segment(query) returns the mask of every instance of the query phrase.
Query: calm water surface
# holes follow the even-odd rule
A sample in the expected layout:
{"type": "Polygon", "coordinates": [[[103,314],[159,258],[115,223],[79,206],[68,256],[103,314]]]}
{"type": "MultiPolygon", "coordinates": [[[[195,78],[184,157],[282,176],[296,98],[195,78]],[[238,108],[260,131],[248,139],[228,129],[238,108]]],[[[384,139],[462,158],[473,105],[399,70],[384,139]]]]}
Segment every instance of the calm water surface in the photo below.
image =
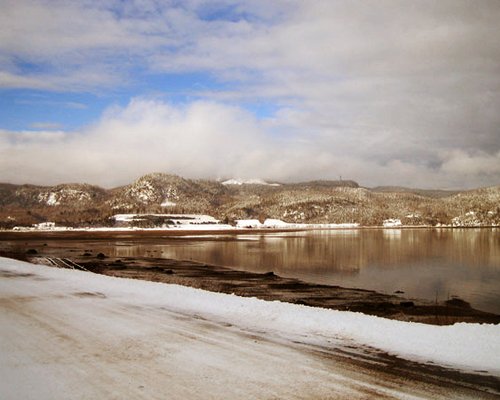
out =
{"type": "Polygon", "coordinates": [[[333,230],[254,235],[226,235],[167,238],[161,241],[151,239],[146,243],[115,242],[109,250],[119,257],[144,255],[180,259],[188,259],[250,271],[262,272],[273,271],[281,276],[298,278],[310,282],[370,289],[391,294],[397,290],[404,291],[407,297],[444,300],[455,295],[471,303],[475,308],[500,313],[500,228],[487,229],[415,229],[333,230]]]}

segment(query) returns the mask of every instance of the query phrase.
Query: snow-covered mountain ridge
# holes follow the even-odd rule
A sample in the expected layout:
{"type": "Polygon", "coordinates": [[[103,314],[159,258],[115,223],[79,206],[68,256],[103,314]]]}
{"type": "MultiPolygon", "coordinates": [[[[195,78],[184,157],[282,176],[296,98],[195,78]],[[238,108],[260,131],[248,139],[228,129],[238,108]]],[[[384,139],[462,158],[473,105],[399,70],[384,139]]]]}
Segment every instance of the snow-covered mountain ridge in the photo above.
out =
{"type": "Polygon", "coordinates": [[[255,220],[276,219],[291,223],[335,224],[358,223],[363,226],[378,225],[389,219],[401,220],[404,225],[426,225],[483,226],[500,225],[500,186],[458,192],[426,191],[416,189],[394,188],[374,189],[362,188],[354,181],[316,181],[297,183],[283,183],[278,186],[259,179],[219,181],[186,179],[175,175],[156,173],[145,175],[128,185],[111,189],[106,189],[86,184],[65,184],[50,186],[0,184],[0,228],[11,228],[49,221],[68,226],[111,226],[114,222],[112,216],[116,214],[146,213],[157,214],[202,214],[209,215],[225,223],[235,224],[236,220],[255,220]]]}

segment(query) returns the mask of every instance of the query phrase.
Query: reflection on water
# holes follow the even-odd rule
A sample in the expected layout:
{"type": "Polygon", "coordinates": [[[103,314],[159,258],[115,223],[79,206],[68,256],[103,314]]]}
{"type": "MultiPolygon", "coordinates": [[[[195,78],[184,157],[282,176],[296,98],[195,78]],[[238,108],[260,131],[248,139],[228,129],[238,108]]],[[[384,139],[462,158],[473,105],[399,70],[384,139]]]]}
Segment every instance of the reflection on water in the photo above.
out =
{"type": "MultiPolygon", "coordinates": [[[[310,282],[370,289],[388,293],[398,290],[404,291],[406,296],[442,301],[452,296],[458,296],[471,303],[475,308],[500,313],[500,228],[487,229],[377,229],[312,231],[269,234],[227,235],[152,238],[134,237],[111,241],[92,243],[94,249],[116,257],[148,256],[192,260],[258,272],[273,271],[281,276],[294,277],[310,282]]],[[[88,241],[84,246],[92,245],[88,241]]]]}

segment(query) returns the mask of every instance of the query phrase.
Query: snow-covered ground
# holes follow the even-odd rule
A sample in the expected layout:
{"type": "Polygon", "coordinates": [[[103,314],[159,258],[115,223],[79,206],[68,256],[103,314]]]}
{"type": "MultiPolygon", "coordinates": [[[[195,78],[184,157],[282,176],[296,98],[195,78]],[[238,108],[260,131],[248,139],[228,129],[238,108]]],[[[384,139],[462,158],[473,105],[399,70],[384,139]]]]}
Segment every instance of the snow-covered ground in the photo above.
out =
{"type": "Polygon", "coordinates": [[[184,224],[188,225],[197,224],[218,224],[220,220],[218,220],[213,217],[208,215],[198,214],[160,214],[156,213],[142,214],[135,214],[115,214],[112,218],[117,222],[127,222],[140,221],[145,219],[143,218],[152,217],[165,218],[170,220],[176,224],[184,224]]]}
{"type": "Polygon", "coordinates": [[[288,228],[292,229],[296,228],[301,229],[336,229],[355,228],[359,228],[359,223],[341,223],[337,224],[333,223],[318,224],[298,223],[290,223],[277,219],[266,219],[262,225],[262,227],[267,228],[276,228],[280,229],[283,228],[288,228]]]}
{"type": "Polygon", "coordinates": [[[153,306],[169,304],[170,309],[177,312],[200,315],[208,319],[237,325],[249,329],[261,331],[272,331],[278,335],[308,343],[325,344],[333,340],[347,340],[377,348],[402,357],[424,362],[430,361],[439,364],[471,371],[485,370],[500,377],[500,325],[476,324],[463,323],[450,326],[437,326],[397,321],[356,313],[322,309],[280,302],[272,302],[204,291],[183,286],[160,284],[149,282],[114,278],[93,274],[54,269],[13,260],[0,258],[0,268],[16,272],[21,271],[70,281],[76,291],[90,285],[95,290],[121,295],[126,291],[130,295],[153,306]]]}
{"type": "Polygon", "coordinates": [[[240,220],[236,220],[236,228],[247,228],[260,229],[264,228],[275,229],[335,229],[358,228],[359,224],[358,223],[322,224],[293,223],[289,223],[278,219],[267,219],[262,223],[256,219],[244,219],[240,220]]]}
{"type": "Polygon", "coordinates": [[[393,219],[388,219],[383,221],[383,227],[401,227],[402,225],[402,223],[400,219],[396,219],[392,218],[393,219]]]}
{"type": "Polygon", "coordinates": [[[235,223],[236,228],[251,228],[255,229],[258,228],[262,228],[262,224],[259,220],[255,219],[248,219],[242,220],[244,219],[240,220],[236,220],[235,223]]]}
{"type": "MultiPolygon", "coordinates": [[[[489,375],[500,376],[500,325],[460,324],[444,327],[394,321],[356,313],[342,312],[203,291],[181,286],[109,277],[85,272],[58,269],[0,258],[0,377],[0,399],[111,398],[294,398],[366,398],[366,389],[376,397],[411,398],[405,385],[397,380],[380,382],[376,375],[364,375],[340,361],[327,361],[317,352],[307,350],[307,346],[330,350],[354,348],[360,352],[374,348],[408,359],[471,371],[487,371],[489,375]]],[[[446,398],[449,393],[434,393],[428,398],[446,398]]]]}

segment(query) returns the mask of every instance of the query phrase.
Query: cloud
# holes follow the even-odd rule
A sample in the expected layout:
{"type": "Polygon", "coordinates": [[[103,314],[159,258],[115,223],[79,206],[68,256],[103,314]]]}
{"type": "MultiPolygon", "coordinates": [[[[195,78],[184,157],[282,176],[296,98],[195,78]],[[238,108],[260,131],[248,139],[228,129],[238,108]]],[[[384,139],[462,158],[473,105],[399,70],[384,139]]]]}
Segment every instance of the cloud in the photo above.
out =
{"type": "Polygon", "coordinates": [[[28,131],[22,132],[0,131],[0,168],[3,180],[20,183],[55,183],[81,181],[103,185],[109,187],[127,183],[143,174],[154,171],[169,172],[192,178],[243,177],[257,177],[285,181],[296,181],[321,178],[338,179],[339,175],[357,180],[364,185],[396,184],[425,187],[448,187],[450,181],[457,187],[467,187],[479,182],[485,185],[495,183],[500,173],[499,166],[500,153],[471,155],[457,151],[437,155],[439,167],[421,165],[418,161],[396,159],[384,163],[375,157],[367,158],[363,147],[356,151],[350,143],[331,146],[329,137],[318,136],[312,141],[307,134],[291,133],[285,137],[281,133],[287,126],[277,126],[258,119],[252,114],[240,108],[216,102],[198,101],[181,105],[145,98],[134,98],[126,107],[110,107],[97,123],[80,132],[46,131],[28,131]]]}
{"type": "Polygon", "coordinates": [[[17,147],[15,146],[25,144],[30,146],[34,145],[59,142],[69,135],[65,131],[47,130],[25,131],[9,131],[0,129],[0,143],[2,146],[0,150],[7,150],[10,146],[17,147]]]}
{"type": "Polygon", "coordinates": [[[52,122],[35,122],[30,125],[30,127],[34,129],[38,129],[53,130],[62,128],[62,126],[60,123],[52,122]]]}
{"type": "MultiPolygon", "coordinates": [[[[3,2],[0,17],[0,68],[0,87],[74,91],[81,90],[91,90],[123,84],[129,73],[128,68],[136,68],[132,58],[140,59],[146,54],[160,45],[169,45],[168,27],[162,23],[160,15],[150,18],[145,18],[141,15],[126,15],[125,8],[135,2],[95,1],[69,2],[61,0],[28,0],[10,1],[3,2]]],[[[142,9],[146,2],[137,2],[135,9],[142,9]]]]}
{"type": "Polygon", "coordinates": [[[500,174],[500,151],[492,154],[482,152],[470,154],[462,150],[457,149],[449,152],[444,156],[444,161],[441,168],[443,172],[451,174],[459,175],[465,178],[472,176],[480,176],[486,178],[490,178],[497,179],[500,174]]]}
{"type": "Polygon", "coordinates": [[[247,102],[252,98],[274,102],[293,114],[294,123],[277,114],[274,119],[296,132],[301,130],[306,140],[321,140],[331,148],[340,147],[387,165],[392,161],[400,159],[425,168],[434,168],[442,162],[441,153],[457,148],[467,153],[499,151],[500,101],[500,49],[498,45],[500,6],[496,1],[481,1],[479,6],[469,1],[418,2],[409,7],[404,2],[383,0],[377,3],[377,7],[368,7],[364,1],[293,2],[283,9],[281,18],[262,24],[246,20],[203,27],[203,34],[189,46],[182,46],[174,51],[159,53],[153,57],[153,66],[162,71],[206,70],[231,83],[232,90],[203,92],[203,96],[212,96],[224,101],[247,102]]]}
{"type": "Polygon", "coordinates": [[[57,87],[42,77],[37,77],[29,76],[18,74],[8,72],[0,71],[0,88],[21,88],[52,90],[57,87]]]}
{"type": "Polygon", "coordinates": [[[263,161],[262,155],[268,153],[258,149],[258,145],[265,145],[267,139],[260,134],[258,125],[253,116],[240,109],[209,102],[197,102],[182,107],[147,99],[133,99],[126,108],[112,107],[106,111],[99,122],[82,132],[64,133],[55,132],[49,137],[40,132],[3,132],[0,136],[1,170],[6,172],[2,179],[25,182],[59,182],[81,180],[111,186],[127,182],[141,174],[153,171],[165,171],[193,177],[204,176],[216,177],[221,174],[243,173],[248,168],[263,161]]]}

